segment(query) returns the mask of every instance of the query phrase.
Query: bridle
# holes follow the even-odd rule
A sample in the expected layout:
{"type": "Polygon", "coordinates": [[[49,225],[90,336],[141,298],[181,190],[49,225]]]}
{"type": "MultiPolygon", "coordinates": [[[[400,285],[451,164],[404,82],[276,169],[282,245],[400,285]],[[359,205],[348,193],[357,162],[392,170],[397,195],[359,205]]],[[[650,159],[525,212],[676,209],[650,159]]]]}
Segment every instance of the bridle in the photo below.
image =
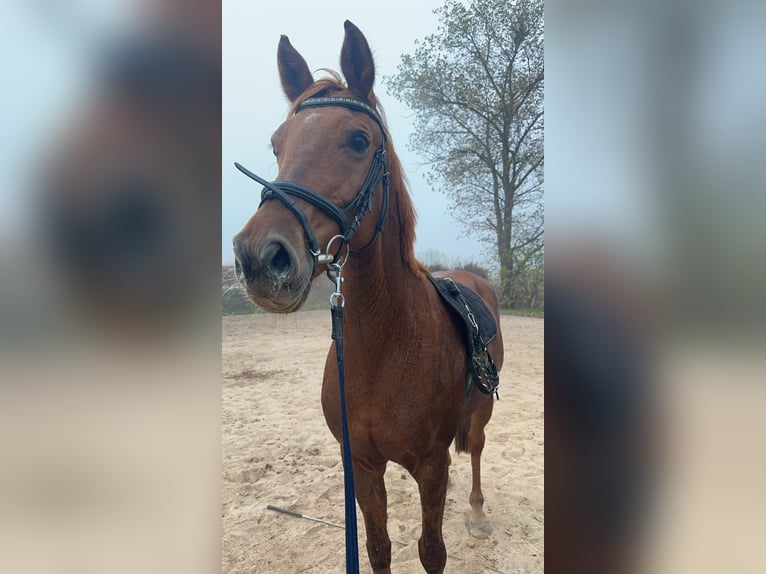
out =
{"type": "MultiPolygon", "coordinates": [[[[235,166],[243,173],[263,186],[259,207],[269,200],[276,199],[282,202],[294,215],[302,227],[313,262],[312,277],[319,263],[331,263],[337,259],[343,247],[348,247],[364,216],[371,212],[374,193],[378,185],[382,183],[382,204],[374,235],[366,244],[355,252],[362,252],[373,244],[382,230],[388,210],[389,196],[389,175],[386,163],[386,149],[387,135],[385,127],[379,115],[373,108],[354,98],[334,96],[308,98],[296,107],[295,114],[305,109],[323,107],[344,107],[353,111],[364,113],[374,120],[380,128],[383,136],[383,141],[374,154],[366,177],[355,197],[345,208],[340,208],[313,190],[292,181],[280,180],[269,182],[250,171],[240,164],[235,162],[235,166]],[[304,211],[292,198],[300,199],[319,209],[332,219],[339,227],[341,240],[335,253],[322,253],[304,211]]],[[[337,237],[328,244],[326,252],[337,237]]]]}

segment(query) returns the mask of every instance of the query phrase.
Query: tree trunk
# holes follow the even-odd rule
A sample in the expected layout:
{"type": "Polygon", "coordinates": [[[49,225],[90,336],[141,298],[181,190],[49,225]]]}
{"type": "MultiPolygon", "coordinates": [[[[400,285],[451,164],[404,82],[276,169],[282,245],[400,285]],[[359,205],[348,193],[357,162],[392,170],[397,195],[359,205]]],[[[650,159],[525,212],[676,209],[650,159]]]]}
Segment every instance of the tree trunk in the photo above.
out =
{"type": "Polygon", "coordinates": [[[500,273],[500,289],[499,293],[500,307],[507,309],[513,307],[513,302],[514,260],[510,249],[499,249],[500,273]]]}

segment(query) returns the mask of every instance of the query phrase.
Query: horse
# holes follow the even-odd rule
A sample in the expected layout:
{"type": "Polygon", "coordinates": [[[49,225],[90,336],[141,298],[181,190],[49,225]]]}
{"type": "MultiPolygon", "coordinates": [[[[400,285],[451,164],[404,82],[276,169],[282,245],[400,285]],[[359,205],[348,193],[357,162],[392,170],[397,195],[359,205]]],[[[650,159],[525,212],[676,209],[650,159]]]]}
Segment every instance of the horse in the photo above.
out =
{"type": "MultiPolygon", "coordinates": [[[[233,240],[236,271],[250,299],[267,312],[288,313],[298,310],[305,301],[313,280],[333,262],[342,262],[345,315],[345,354],[346,400],[356,500],[364,517],[369,561],[375,574],[390,573],[391,543],[387,530],[387,502],[384,475],[389,460],[403,466],[417,481],[422,509],[422,529],[417,548],[424,571],[434,574],[444,572],[447,556],[442,530],[452,440],[458,452],[471,452],[472,486],[469,498],[469,530],[476,536],[488,536],[492,529],[483,507],[480,460],[485,441],[485,428],[493,411],[493,397],[468,387],[468,355],[462,335],[429,279],[429,272],[413,255],[416,217],[405,179],[374,92],[375,68],[368,42],[357,26],[346,20],[340,64],[345,83],[337,72],[315,80],[306,62],[284,34],[278,43],[277,62],[283,91],[291,103],[288,116],[270,138],[278,166],[278,181],[266,184],[261,205],[233,240]],[[327,245],[327,253],[320,254],[317,245],[327,245]]],[[[488,281],[466,271],[450,271],[442,274],[475,291],[484,300],[499,328],[488,348],[498,369],[502,366],[503,348],[497,295],[488,281]]],[[[336,440],[341,441],[341,417],[338,375],[333,341],[324,368],[321,402],[327,425],[336,440]]]]}

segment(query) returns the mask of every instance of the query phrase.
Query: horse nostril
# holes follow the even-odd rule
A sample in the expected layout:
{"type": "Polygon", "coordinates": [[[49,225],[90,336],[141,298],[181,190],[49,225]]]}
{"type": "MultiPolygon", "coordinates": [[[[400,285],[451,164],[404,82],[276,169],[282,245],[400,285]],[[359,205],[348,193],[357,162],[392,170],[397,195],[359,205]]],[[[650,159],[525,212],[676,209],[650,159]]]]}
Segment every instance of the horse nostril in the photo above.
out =
{"type": "Polygon", "coordinates": [[[279,241],[272,241],[265,246],[261,252],[260,257],[260,262],[270,276],[283,282],[289,274],[292,262],[291,256],[285,245],[279,241]]]}
{"type": "Polygon", "coordinates": [[[240,262],[239,258],[235,258],[235,273],[237,280],[241,283],[245,283],[245,276],[243,268],[240,262]]]}
{"type": "Polygon", "coordinates": [[[246,281],[251,268],[250,258],[246,250],[240,235],[237,235],[233,241],[233,248],[235,268],[235,274],[239,282],[244,284],[246,281]]]}
{"type": "Polygon", "coordinates": [[[279,249],[272,260],[271,268],[280,273],[285,272],[289,269],[290,265],[290,256],[284,248],[281,245],[279,249]]]}

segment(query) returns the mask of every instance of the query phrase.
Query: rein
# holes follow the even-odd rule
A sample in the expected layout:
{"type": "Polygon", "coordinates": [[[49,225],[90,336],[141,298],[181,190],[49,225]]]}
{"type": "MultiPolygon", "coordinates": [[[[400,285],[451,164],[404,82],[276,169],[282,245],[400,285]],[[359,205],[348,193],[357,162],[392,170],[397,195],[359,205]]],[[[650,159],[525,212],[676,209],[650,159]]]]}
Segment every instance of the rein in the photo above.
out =
{"type": "Polygon", "coordinates": [[[348,259],[348,252],[343,261],[329,264],[327,274],[336,284],[335,292],[330,296],[332,327],[332,338],[335,344],[339,383],[339,391],[342,425],[342,458],[344,474],[344,499],[345,521],[346,562],[346,574],[359,574],[358,539],[353,469],[348,425],[345,388],[344,351],[343,346],[343,324],[345,300],[341,288],[343,280],[341,275],[343,267],[348,259]]]}
{"type": "Polygon", "coordinates": [[[332,324],[332,336],[335,346],[339,380],[339,389],[342,425],[342,455],[344,474],[346,561],[346,574],[359,574],[358,541],[353,471],[346,405],[343,338],[343,323],[345,299],[342,293],[342,270],[350,254],[350,242],[365,215],[371,212],[373,195],[378,185],[382,184],[382,205],[373,237],[362,247],[352,253],[360,253],[372,245],[382,231],[388,209],[389,199],[389,175],[386,164],[386,153],[387,133],[381,118],[373,108],[353,98],[329,96],[308,98],[296,107],[295,114],[307,108],[338,106],[366,114],[377,123],[383,135],[383,142],[375,152],[367,175],[360,189],[349,205],[341,209],[314,191],[295,182],[280,180],[269,182],[235,162],[237,169],[264,187],[261,197],[261,206],[265,201],[276,199],[282,202],[294,215],[303,229],[309,251],[313,259],[312,278],[318,264],[327,264],[327,275],[336,285],[334,293],[330,297],[332,324]],[[303,210],[293,201],[293,197],[306,202],[322,211],[338,225],[340,233],[330,240],[323,255],[319,249],[315,235],[303,210]],[[331,245],[340,238],[338,249],[334,255],[329,253],[331,245]],[[345,257],[339,259],[344,245],[347,249],[345,257]],[[348,221],[353,212],[353,220],[348,221]]]}

